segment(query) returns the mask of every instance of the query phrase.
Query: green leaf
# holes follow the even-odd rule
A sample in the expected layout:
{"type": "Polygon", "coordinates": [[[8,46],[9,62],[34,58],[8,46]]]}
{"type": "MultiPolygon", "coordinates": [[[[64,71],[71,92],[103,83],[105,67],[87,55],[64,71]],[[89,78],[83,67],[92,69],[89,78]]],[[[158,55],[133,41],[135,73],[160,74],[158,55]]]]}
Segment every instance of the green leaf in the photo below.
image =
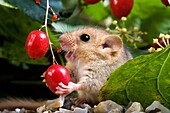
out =
{"type": "Polygon", "coordinates": [[[6,6],[7,7],[14,8],[14,7],[3,0],[1,0],[0,3],[0,5],[6,6]]]}
{"type": "Polygon", "coordinates": [[[83,14],[90,18],[91,19],[95,21],[99,21],[98,22],[102,21],[110,15],[110,14],[107,9],[109,7],[105,7],[102,1],[96,4],[90,5],[86,5],[88,6],[83,7],[83,14]]]}
{"type": "Polygon", "coordinates": [[[158,86],[157,86],[160,93],[164,99],[168,102],[170,102],[170,78],[169,80],[170,76],[170,70],[169,72],[170,63],[170,55],[169,53],[163,64],[161,70],[160,68],[160,72],[158,76],[158,80],[157,83],[158,81],[158,86]]]}
{"type": "Polygon", "coordinates": [[[158,12],[160,8],[163,9],[161,8],[165,9],[166,8],[164,4],[162,4],[161,0],[148,0],[150,1],[146,0],[139,0],[141,1],[137,0],[134,0],[134,5],[130,14],[129,17],[132,16],[138,16],[138,18],[145,19],[153,15],[153,13],[157,12],[157,10],[158,12]]]}
{"type": "Polygon", "coordinates": [[[29,58],[25,50],[25,43],[27,36],[32,30],[39,29],[41,25],[41,24],[35,21],[32,21],[32,19],[24,14],[24,13],[16,9],[13,9],[2,6],[0,6],[1,13],[0,14],[1,19],[0,24],[0,36],[1,34],[0,43],[0,58],[4,58],[10,60],[8,61],[15,65],[20,65],[21,61],[22,62],[30,64],[48,65],[49,63],[48,58],[44,57],[40,59],[37,60],[29,58]]]}
{"type": "Polygon", "coordinates": [[[74,26],[70,24],[65,22],[60,21],[56,23],[52,23],[53,28],[54,26],[55,31],[62,34],[63,33],[65,33],[73,31],[81,27],[84,27],[81,25],[74,25],[74,26]]]}
{"type": "Polygon", "coordinates": [[[101,100],[105,100],[110,99],[120,104],[122,104],[127,105],[129,102],[134,101],[132,102],[137,101],[141,103],[144,107],[146,107],[151,104],[154,100],[158,100],[159,101],[163,104],[168,107],[170,107],[170,74],[169,70],[170,64],[170,46],[167,47],[167,48],[159,52],[146,55],[142,55],[131,60],[126,63],[112,73],[109,78],[106,84],[101,90],[99,95],[99,99],[101,100]]]}

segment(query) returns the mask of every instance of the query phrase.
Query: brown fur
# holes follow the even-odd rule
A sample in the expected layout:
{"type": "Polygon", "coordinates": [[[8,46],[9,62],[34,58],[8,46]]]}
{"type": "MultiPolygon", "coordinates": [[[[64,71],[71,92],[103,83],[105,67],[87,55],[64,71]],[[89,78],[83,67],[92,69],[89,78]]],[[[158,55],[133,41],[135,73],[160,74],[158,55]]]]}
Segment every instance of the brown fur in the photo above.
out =
{"type": "MultiPolygon", "coordinates": [[[[121,39],[118,35],[114,34],[110,34],[110,33],[104,30],[96,28],[88,27],[84,27],[86,28],[81,28],[75,31],[70,33],[66,33],[60,36],[59,40],[61,44],[62,49],[66,51],[67,51],[66,57],[67,61],[67,65],[66,66],[69,70],[71,74],[71,81],[77,84],[81,84],[77,91],[78,92],[78,96],[77,103],[87,103],[93,105],[97,104],[99,102],[97,97],[100,90],[103,87],[107,80],[110,74],[116,69],[132,58],[132,56],[129,51],[125,48],[121,39]],[[80,36],[83,34],[87,34],[90,36],[90,40],[86,42],[80,40],[80,36]],[[70,52],[72,54],[67,54],[70,52]]],[[[0,101],[0,109],[8,108],[14,107],[18,105],[18,106],[30,109],[39,107],[40,106],[46,103],[44,102],[37,102],[30,100],[25,100],[9,99],[11,100],[0,101]]]]}
{"type": "Polygon", "coordinates": [[[99,91],[103,85],[104,85],[108,78],[111,72],[112,72],[117,68],[126,62],[127,60],[132,59],[132,56],[129,51],[125,48],[121,39],[118,35],[114,34],[110,34],[110,33],[104,30],[90,27],[84,27],[86,28],[81,28],[73,32],[64,34],[59,38],[59,40],[64,51],[71,52],[71,57],[67,57],[67,55],[66,54],[67,63],[66,67],[69,69],[72,74],[71,79],[72,77],[72,81],[78,84],[81,84],[81,86],[78,90],[78,102],[80,103],[84,103],[97,104],[98,102],[97,96],[98,96],[99,91]],[[79,37],[83,34],[86,34],[90,36],[90,40],[86,42],[82,41],[79,37]]]}

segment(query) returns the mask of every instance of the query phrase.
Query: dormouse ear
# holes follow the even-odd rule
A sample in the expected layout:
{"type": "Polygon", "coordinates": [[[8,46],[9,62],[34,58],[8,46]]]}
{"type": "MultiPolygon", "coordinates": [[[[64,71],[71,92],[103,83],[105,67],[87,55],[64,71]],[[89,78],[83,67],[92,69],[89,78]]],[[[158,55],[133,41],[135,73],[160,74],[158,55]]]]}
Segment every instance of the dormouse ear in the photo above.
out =
{"type": "Polygon", "coordinates": [[[118,51],[123,47],[123,43],[121,38],[117,35],[107,35],[103,37],[102,37],[104,41],[102,45],[103,47],[103,49],[108,48],[110,48],[114,51],[118,51]]]}

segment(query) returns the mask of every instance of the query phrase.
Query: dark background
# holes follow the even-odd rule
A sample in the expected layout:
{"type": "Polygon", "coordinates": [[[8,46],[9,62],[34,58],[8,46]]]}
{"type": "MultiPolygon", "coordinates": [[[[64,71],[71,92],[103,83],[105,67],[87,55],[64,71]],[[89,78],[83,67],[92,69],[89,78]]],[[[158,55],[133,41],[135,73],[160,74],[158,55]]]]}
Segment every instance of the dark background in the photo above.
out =
{"type": "Polygon", "coordinates": [[[47,66],[33,65],[29,65],[30,67],[29,69],[25,70],[21,67],[23,66],[15,66],[8,63],[8,60],[4,59],[0,59],[0,66],[1,64],[0,73],[0,98],[15,97],[23,98],[42,99],[53,99],[57,97],[58,96],[54,94],[46,87],[45,83],[42,82],[43,78],[41,77],[40,77],[44,71],[45,70],[49,67],[47,66]]]}

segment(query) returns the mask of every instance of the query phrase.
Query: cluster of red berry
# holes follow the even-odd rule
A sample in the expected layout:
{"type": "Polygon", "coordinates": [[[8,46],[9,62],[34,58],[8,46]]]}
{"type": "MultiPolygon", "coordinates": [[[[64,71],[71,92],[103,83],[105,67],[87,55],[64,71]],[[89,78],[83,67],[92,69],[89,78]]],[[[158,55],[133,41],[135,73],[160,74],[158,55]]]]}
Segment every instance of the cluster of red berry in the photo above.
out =
{"type": "MultiPolygon", "coordinates": [[[[44,56],[47,52],[50,45],[52,44],[48,36],[47,30],[45,34],[45,32],[41,31],[42,28],[47,27],[47,25],[43,25],[39,30],[34,30],[28,34],[25,45],[26,52],[29,57],[31,58],[38,59],[44,56]]],[[[53,61],[53,65],[50,66],[46,71],[43,77],[45,77],[45,81],[49,89],[54,93],[55,93],[57,85],[58,87],[60,82],[61,82],[67,86],[70,80],[70,76],[69,71],[65,67],[60,65],[55,61],[53,61]]],[[[55,21],[57,19],[57,15],[54,13],[53,12],[52,20],[55,21]]],[[[40,0],[36,0],[36,3],[39,4],[40,4],[40,0]]],[[[52,8],[50,7],[48,8],[52,10],[52,8]]],[[[55,58],[53,54],[53,52],[52,54],[53,56],[53,58],[55,58]]],[[[50,48],[51,49],[51,53],[52,51],[52,48],[50,48]]],[[[57,51],[58,52],[60,49],[57,50],[57,51]]]]}

